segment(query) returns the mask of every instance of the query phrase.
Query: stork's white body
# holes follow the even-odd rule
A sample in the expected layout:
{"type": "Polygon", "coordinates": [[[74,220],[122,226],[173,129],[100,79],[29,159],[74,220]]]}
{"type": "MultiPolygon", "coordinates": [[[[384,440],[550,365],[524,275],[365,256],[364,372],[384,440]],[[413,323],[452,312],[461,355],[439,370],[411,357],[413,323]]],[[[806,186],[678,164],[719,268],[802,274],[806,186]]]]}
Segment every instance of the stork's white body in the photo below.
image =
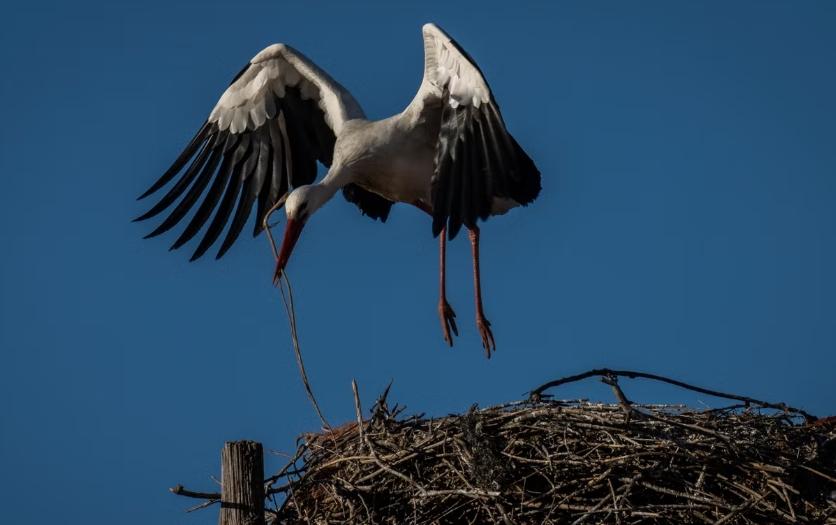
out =
{"type": "MultiPolygon", "coordinates": [[[[391,201],[413,204],[419,201],[431,207],[430,191],[434,168],[435,143],[432,132],[438,130],[438,122],[431,123],[415,118],[412,112],[407,111],[386,119],[377,121],[358,119],[347,122],[335,143],[333,166],[341,166],[343,170],[331,170],[346,178],[334,182],[345,183],[352,182],[391,201]]],[[[323,182],[332,182],[326,177],[323,182]]]]}

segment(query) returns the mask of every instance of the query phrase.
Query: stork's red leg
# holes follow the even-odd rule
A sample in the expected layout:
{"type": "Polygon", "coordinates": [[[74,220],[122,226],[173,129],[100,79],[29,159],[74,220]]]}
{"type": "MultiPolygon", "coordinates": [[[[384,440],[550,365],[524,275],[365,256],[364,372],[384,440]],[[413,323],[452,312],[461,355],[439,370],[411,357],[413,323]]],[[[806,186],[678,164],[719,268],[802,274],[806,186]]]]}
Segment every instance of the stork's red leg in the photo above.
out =
{"type": "Polygon", "coordinates": [[[488,358],[492,357],[490,352],[495,351],[496,347],[493,335],[490,326],[490,322],[485,318],[482,304],[480,278],[479,253],[479,228],[476,225],[468,230],[472,248],[475,295],[476,317],[476,323],[482,339],[482,343],[488,358]]]}
{"type": "MultiPolygon", "coordinates": [[[[439,248],[440,270],[439,278],[440,290],[438,309],[442,330],[444,340],[452,347],[453,341],[450,331],[457,336],[459,336],[455,319],[456,315],[446,299],[446,225],[442,230],[439,236],[439,248]]],[[[417,201],[413,203],[419,209],[432,216],[432,208],[422,201],[417,201]]]]}
{"type": "Polygon", "coordinates": [[[440,270],[439,278],[440,294],[438,308],[444,340],[451,346],[453,345],[453,340],[450,334],[450,329],[458,337],[458,333],[455,318],[455,314],[446,299],[446,227],[442,229],[439,238],[439,248],[440,270]]]}

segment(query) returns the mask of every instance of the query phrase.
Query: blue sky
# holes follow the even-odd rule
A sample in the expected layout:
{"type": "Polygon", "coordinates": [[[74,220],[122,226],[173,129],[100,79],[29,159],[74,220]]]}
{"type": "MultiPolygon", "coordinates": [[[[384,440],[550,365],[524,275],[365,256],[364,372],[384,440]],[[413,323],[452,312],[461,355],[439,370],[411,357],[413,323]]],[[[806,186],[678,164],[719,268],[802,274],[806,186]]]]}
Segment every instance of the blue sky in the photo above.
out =
{"type": "MultiPolygon", "coordinates": [[[[541,2],[522,6],[507,2],[424,2],[411,6],[333,2],[78,2],[7,3],[0,40],[5,125],[0,128],[0,228],[4,250],[0,262],[0,455],[4,517],[21,525],[57,519],[70,523],[205,523],[216,511],[184,515],[188,503],[166,493],[175,483],[210,490],[224,440],[250,438],[278,451],[292,451],[296,435],[318,428],[298,378],[279,295],[270,285],[272,263],[265,240],[243,237],[223,260],[187,263],[190,250],[168,253],[173,236],[143,242],[150,225],[129,222],[147,206],[134,200],[181,150],[239,67],[270,42],[286,42],[301,50],[352,91],[372,119],[388,116],[405,108],[421,81],[421,23],[435,20],[474,56],[490,82],[510,128],[543,171],[543,194],[533,206],[487,222],[482,231],[485,305],[499,348],[493,360],[484,360],[473,321],[469,247],[462,235],[449,247],[448,288],[462,331],[453,350],[444,347],[436,314],[437,247],[427,218],[410,207],[396,207],[387,225],[370,221],[338,197],[311,219],[290,263],[304,354],[314,388],[329,419],[338,423],[352,418],[350,380],[356,377],[366,406],[393,379],[392,399],[433,416],[516,398],[546,380],[600,366],[631,368],[664,374],[702,385],[793,404],[823,415],[836,411],[833,371],[836,367],[836,59],[836,5],[825,2],[541,2]]],[[[629,381],[624,389],[634,399],[718,406],[722,401],[629,381]]],[[[557,393],[610,400],[609,389],[592,381],[557,393]]],[[[271,455],[268,469],[282,462],[271,455]]]]}

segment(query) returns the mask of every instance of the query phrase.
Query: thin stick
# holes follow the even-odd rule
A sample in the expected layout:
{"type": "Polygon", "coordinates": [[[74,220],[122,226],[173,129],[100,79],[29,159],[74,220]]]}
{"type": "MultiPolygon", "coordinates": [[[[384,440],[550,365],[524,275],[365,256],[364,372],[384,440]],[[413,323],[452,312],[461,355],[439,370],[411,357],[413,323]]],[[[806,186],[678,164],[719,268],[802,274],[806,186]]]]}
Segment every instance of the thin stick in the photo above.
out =
{"type": "MultiPolygon", "coordinates": [[[[325,418],[315,397],[305,369],[299,344],[295,311],[292,288],[287,272],[282,271],[279,283],[279,289],[288,318],[292,344],[297,364],[306,393],[314,408],[324,428],[328,430],[333,429],[325,418]],[[284,289],[285,284],[288,291],[286,296],[284,289]]],[[[275,203],[265,214],[262,223],[264,229],[275,260],[278,260],[278,252],[269,222],[270,215],[281,207],[287,198],[287,193],[275,203]]]]}
{"type": "Polygon", "coordinates": [[[285,194],[266,212],[262,221],[262,227],[266,234],[272,250],[275,260],[278,260],[278,251],[271,232],[271,226],[269,223],[269,217],[278,209],[283,205],[287,198],[288,194],[285,194]]]}
{"type": "Polygon", "coordinates": [[[189,513],[194,512],[201,509],[206,508],[217,503],[219,503],[222,501],[219,499],[213,499],[189,508],[184,512],[189,513]]]}
{"type": "Polygon", "coordinates": [[[634,413],[641,415],[638,411],[633,408],[632,404],[628,399],[618,384],[618,380],[617,376],[611,375],[606,375],[601,378],[601,382],[610,385],[622,409],[625,413],[625,424],[629,424],[634,413]]]}
{"type": "MultiPolygon", "coordinates": [[[[363,424],[362,412],[357,384],[355,379],[352,379],[352,383],[351,383],[353,395],[355,412],[359,435],[361,442],[365,442],[365,438],[363,424]]],[[[372,453],[371,447],[369,447],[372,453]]]]}
{"type": "Polygon", "coordinates": [[[292,289],[286,272],[282,272],[283,284],[280,280],[280,290],[282,299],[288,318],[291,334],[291,338],[295,356],[301,377],[306,393],[314,408],[324,428],[330,431],[332,428],[325,418],[319,406],[309,382],[299,345],[292,289]],[[288,292],[286,297],[283,286],[287,284],[288,292]]]}
{"type": "Polygon", "coordinates": [[[803,464],[798,464],[797,466],[817,475],[822,477],[836,484],[836,478],[827,475],[815,469],[803,464]]]}
{"type": "Polygon", "coordinates": [[[207,501],[186,509],[185,513],[190,513],[210,506],[221,501],[221,493],[206,493],[191,491],[186,489],[181,485],[179,484],[173,487],[168,490],[173,494],[186,497],[198,499],[206,499],[207,501]]]}
{"type": "Polygon", "coordinates": [[[181,485],[179,484],[173,487],[168,490],[173,494],[186,497],[199,499],[218,500],[222,497],[220,493],[207,493],[191,491],[186,489],[181,485]]]}

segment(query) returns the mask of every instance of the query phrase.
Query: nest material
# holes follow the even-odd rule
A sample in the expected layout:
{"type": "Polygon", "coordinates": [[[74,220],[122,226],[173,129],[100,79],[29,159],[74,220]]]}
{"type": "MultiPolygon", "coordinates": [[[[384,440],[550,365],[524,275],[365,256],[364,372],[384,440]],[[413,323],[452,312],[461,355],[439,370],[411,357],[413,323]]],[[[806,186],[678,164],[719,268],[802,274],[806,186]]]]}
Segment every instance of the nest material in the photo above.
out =
{"type": "Polygon", "coordinates": [[[830,419],[811,424],[786,413],[735,407],[694,412],[677,405],[631,405],[624,397],[621,404],[598,404],[581,401],[530,401],[513,403],[441,418],[398,417],[399,408],[389,409],[383,399],[375,406],[370,419],[303,438],[294,461],[269,480],[268,492],[275,505],[269,516],[273,523],[373,523],[388,524],[505,523],[509,524],[586,523],[836,523],[836,427],[830,419]]]}

